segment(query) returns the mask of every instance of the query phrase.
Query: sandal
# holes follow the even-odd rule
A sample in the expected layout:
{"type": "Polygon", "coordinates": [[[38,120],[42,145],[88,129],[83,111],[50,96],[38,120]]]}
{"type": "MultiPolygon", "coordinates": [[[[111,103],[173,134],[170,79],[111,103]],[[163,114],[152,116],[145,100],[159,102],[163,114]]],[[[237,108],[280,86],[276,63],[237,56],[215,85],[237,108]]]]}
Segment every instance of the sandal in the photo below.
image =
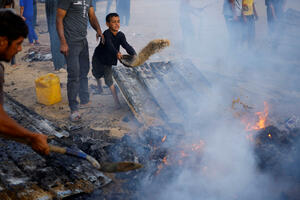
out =
{"type": "Polygon", "coordinates": [[[69,118],[70,118],[70,121],[75,122],[77,122],[81,120],[81,117],[79,112],[78,111],[74,111],[73,114],[72,112],[69,118]]]}

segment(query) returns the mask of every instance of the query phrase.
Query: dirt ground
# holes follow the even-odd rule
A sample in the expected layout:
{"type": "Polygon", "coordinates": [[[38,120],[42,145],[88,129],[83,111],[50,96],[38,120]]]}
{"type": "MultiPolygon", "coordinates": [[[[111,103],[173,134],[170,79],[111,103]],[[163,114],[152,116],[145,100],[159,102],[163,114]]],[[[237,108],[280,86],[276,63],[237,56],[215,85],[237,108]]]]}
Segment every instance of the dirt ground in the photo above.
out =
{"type": "MultiPolygon", "coordinates": [[[[18,101],[46,118],[55,122],[61,127],[69,127],[71,123],[68,119],[70,113],[68,105],[66,90],[67,73],[54,71],[53,62],[26,62],[22,59],[29,49],[27,38],[23,46],[23,51],[16,56],[17,67],[11,67],[5,63],[5,85],[4,90],[18,101]],[[49,106],[39,104],[36,100],[35,87],[34,83],[35,79],[48,73],[54,73],[59,76],[62,87],[61,89],[62,95],[62,101],[56,104],[49,106]]],[[[131,22],[129,27],[121,27],[121,29],[126,35],[129,42],[138,51],[150,40],[158,38],[166,38],[170,39],[172,43],[171,47],[156,55],[150,59],[154,61],[156,60],[163,61],[178,58],[180,54],[180,34],[171,34],[169,33],[180,32],[178,23],[171,23],[176,22],[177,10],[167,7],[168,3],[174,2],[170,0],[158,3],[158,0],[150,1],[144,1],[132,0],[132,9],[131,22]]],[[[124,134],[131,131],[136,128],[136,124],[128,106],[119,93],[122,108],[117,111],[114,107],[113,99],[108,88],[104,88],[104,94],[100,95],[96,95],[90,87],[97,84],[96,83],[90,71],[88,76],[89,80],[90,95],[92,103],[92,108],[81,110],[82,116],[82,120],[81,124],[97,130],[107,130],[114,136],[120,137],[124,134]]],[[[45,13],[45,5],[42,3],[38,3],[38,15],[36,31],[42,46],[49,46],[49,38],[45,13]]],[[[257,43],[262,42],[266,34],[266,22],[264,2],[257,2],[259,5],[258,12],[260,16],[260,20],[257,24],[257,43]]],[[[106,29],[104,22],[106,3],[104,0],[97,2],[97,15],[103,31],[106,29]]],[[[97,44],[95,40],[95,33],[92,29],[88,29],[88,38],[90,50],[90,58],[97,44]]],[[[219,64],[223,62],[219,60],[215,65],[203,65],[203,69],[220,70],[219,64]]],[[[222,12],[222,3],[218,2],[218,13],[215,18],[223,19],[222,12]]],[[[212,23],[204,25],[206,30],[213,30],[215,24],[212,23]]],[[[299,6],[299,3],[291,0],[288,6],[299,6]]],[[[199,1],[191,1],[196,6],[198,7],[199,1]]],[[[210,12],[215,7],[209,7],[206,12],[210,12]]],[[[112,6],[111,11],[115,10],[115,1],[112,6]]],[[[205,63],[205,57],[201,60],[205,63]]],[[[223,25],[225,30],[225,23],[223,25]]]]}

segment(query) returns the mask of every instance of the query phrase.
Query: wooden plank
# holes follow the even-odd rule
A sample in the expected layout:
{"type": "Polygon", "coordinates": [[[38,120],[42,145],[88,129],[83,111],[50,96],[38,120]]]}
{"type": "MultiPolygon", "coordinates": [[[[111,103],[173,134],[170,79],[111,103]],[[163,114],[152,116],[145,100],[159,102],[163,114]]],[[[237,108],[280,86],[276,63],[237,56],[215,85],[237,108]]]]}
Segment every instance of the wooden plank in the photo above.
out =
{"type": "Polygon", "coordinates": [[[211,84],[206,78],[192,62],[190,59],[186,59],[179,61],[178,59],[170,64],[174,66],[174,70],[178,73],[184,78],[186,82],[188,82],[190,87],[196,92],[200,94],[202,94],[206,92],[211,88],[211,84]]]}
{"type": "Polygon", "coordinates": [[[152,97],[149,94],[143,87],[138,80],[134,71],[130,68],[126,68],[122,66],[113,67],[113,76],[116,83],[120,89],[121,93],[123,96],[129,107],[139,122],[148,124],[150,120],[156,118],[159,120],[163,120],[163,114],[160,107],[154,102],[152,97]]]}
{"type": "Polygon", "coordinates": [[[174,66],[172,66],[172,63],[166,63],[166,64],[162,66],[158,66],[152,65],[151,66],[156,75],[167,87],[171,94],[174,98],[176,102],[179,106],[182,111],[182,112],[183,117],[186,113],[194,112],[193,111],[194,106],[196,106],[198,101],[194,101],[199,99],[197,95],[188,82],[179,73],[174,70],[174,66]]]}
{"type": "Polygon", "coordinates": [[[139,81],[143,84],[144,88],[146,88],[147,92],[152,95],[154,100],[160,107],[163,111],[166,120],[175,123],[183,120],[181,112],[178,108],[178,106],[174,100],[174,98],[170,92],[170,91],[165,85],[165,84],[158,79],[156,78],[148,64],[145,64],[142,66],[134,68],[134,70],[136,74],[139,81]]]}

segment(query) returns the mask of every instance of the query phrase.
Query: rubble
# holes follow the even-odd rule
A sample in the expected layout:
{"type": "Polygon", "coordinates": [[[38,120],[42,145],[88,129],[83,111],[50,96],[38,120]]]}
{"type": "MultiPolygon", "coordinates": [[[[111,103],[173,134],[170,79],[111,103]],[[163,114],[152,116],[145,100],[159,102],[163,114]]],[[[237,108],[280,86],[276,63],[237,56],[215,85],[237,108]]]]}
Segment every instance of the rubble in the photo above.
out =
{"type": "MultiPolygon", "coordinates": [[[[91,166],[89,162],[74,157],[52,153],[50,156],[41,156],[35,152],[28,146],[11,141],[0,139],[0,146],[1,150],[0,159],[0,199],[6,200],[15,199],[13,200],[24,199],[36,200],[39,199],[60,199],[82,193],[90,193],[95,190],[98,189],[112,181],[101,172],[91,166]]],[[[50,122],[6,95],[4,107],[8,114],[23,126],[33,131],[56,136],[56,138],[49,143],[62,146],[67,146],[62,138],[68,136],[67,132],[56,127],[50,122]]],[[[72,143],[72,148],[76,148],[76,144],[72,143]]]]}
{"type": "Polygon", "coordinates": [[[51,61],[52,59],[52,55],[49,47],[47,46],[35,46],[37,47],[33,47],[29,49],[28,49],[27,53],[22,59],[26,62],[46,61],[51,61]]]}

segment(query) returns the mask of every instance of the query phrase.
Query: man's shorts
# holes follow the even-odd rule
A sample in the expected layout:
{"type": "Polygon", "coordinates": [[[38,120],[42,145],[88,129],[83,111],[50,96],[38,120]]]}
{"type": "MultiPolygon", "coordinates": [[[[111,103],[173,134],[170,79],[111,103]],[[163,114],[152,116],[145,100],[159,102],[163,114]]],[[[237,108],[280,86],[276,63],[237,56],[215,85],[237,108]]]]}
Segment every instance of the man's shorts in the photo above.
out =
{"type": "Polygon", "coordinates": [[[101,63],[97,57],[93,55],[92,60],[92,72],[93,76],[97,79],[104,77],[105,81],[105,84],[109,87],[113,85],[112,72],[112,65],[106,65],[101,63]]]}

